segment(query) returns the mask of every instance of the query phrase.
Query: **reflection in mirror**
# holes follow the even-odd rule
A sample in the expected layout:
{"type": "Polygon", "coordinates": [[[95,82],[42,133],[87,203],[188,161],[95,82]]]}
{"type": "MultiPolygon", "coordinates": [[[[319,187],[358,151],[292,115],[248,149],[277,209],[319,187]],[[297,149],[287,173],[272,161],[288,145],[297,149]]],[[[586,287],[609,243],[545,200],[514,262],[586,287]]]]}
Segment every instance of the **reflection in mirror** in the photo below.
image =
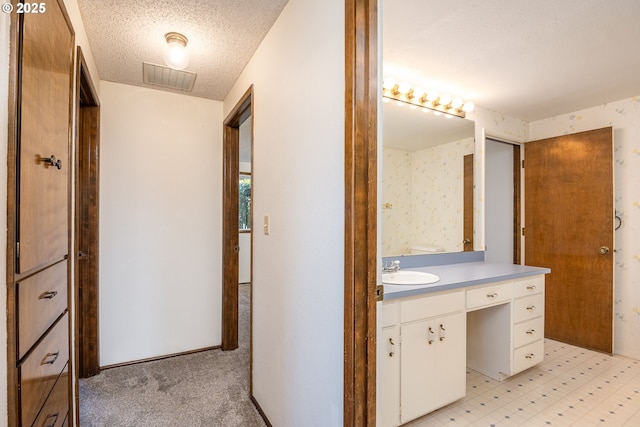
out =
{"type": "MultiPolygon", "coordinates": [[[[415,107],[396,101],[383,103],[382,228],[382,257],[423,253],[459,252],[465,250],[473,250],[473,209],[469,205],[473,199],[473,185],[468,186],[465,193],[465,156],[473,155],[474,145],[474,121],[443,114],[439,114],[424,108],[415,107]],[[465,197],[467,201],[467,223],[472,225],[465,231],[465,197]]],[[[467,175],[473,179],[472,158],[467,157],[467,175]]]]}

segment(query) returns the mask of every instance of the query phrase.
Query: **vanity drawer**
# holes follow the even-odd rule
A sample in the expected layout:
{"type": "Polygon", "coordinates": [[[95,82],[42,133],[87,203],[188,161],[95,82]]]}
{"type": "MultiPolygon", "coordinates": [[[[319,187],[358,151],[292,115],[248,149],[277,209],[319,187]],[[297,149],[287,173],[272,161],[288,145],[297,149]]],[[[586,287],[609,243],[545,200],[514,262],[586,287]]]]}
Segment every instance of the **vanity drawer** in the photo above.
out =
{"type": "Polygon", "coordinates": [[[68,371],[65,371],[59,378],[55,385],[53,390],[43,407],[38,417],[33,425],[35,427],[61,427],[66,425],[69,405],[69,378],[68,371]]]}
{"type": "Polygon", "coordinates": [[[37,274],[17,283],[18,315],[18,357],[22,358],[31,347],[64,311],[67,306],[67,262],[63,261],[37,274]]]}
{"type": "Polygon", "coordinates": [[[445,314],[464,310],[465,299],[463,291],[456,291],[443,294],[422,296],[401,302],[400,311],[401,323],[433,317],[445,314]]]}
{"type": "Polygon", "coordinates": [[[467,290],[466,295],[466,305],[467,309],[472,309],[480,307],[488,306],[510,301],[513,296],[513,282],[500,282],[502,283],[493,284],[473,289],[467,290]]]}
{"type": "Polygon", "coordinates": [[[54,327],[34,349],[19,367],[22,425],[31,426],[38,413],[61,373],[67,371],[68,367],[67,363],[69,358],[69,333],[68,312],[57,323],[54,327]]]}
{"type": "Polygon", "coordinates": [[[513,338],[514,342],[514,348],[517,348],[543,338],[544,334],[544,317],[540,316],[540,317],[535,318],[515,325],[513,338]]]}
{"type": "Polygon", "coordinates": [[[540,293],[544,292],[544,276],[536,276],[530,278],[519,280],[514,282],[514,297],[517,298],[529,295],[540,293]]]}
{"type": "Polygon", "coordinates": [[[544,355],[544,340],[539,340],[523,347],[519,348],[514,351],[514,356],[513,367],[514,371],[513,374],[520,372],[533,366],[543,361],[544,355]]]}
{"type": "Polygon", "coordinates": [[[513,321],[516,323],[520,322],[540,316],[544,315],[544,294],[540,293],[526,297],[515,299],[514,302],[513,321]]]}
{"type": "Polygon", "coordinates": [[[381,306],[381,327],[393,326],[398,324],[399,312],[399,306],[400,304],[394,301],[395,302],[383,302],[381,306]]]}

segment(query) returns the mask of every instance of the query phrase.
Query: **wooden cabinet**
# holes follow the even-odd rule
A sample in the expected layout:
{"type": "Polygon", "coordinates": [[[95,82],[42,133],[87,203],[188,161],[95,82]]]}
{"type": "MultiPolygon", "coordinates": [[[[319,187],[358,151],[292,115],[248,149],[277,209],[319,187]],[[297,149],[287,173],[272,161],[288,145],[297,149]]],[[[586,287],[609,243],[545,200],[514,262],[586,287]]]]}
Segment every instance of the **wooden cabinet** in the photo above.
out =
{"type": "Polygon", "coordinates": [[[378,381],[379,399],[379,426],[395,426],[410,421],[465,396],[466,387],[465,374],[466,350],[466,321],[464,311],[464,291],[403,299],[399,302],[382,303],[382,333],[379,350],[379,377],[378,381]]]}
{"type": "Polygon", "coordinates": [[[46,13],[17,15],[12,21],[16,36],[16,80],[11,82],[16,95],[11,119],[16,131],[9,147],[9,183],[13,182],[8,195],[8,278],[8,339],[10,347],[8,378],[11,385],[9,392],[9,423],[13,426],[61,426],[69,423],[70,398],[69,277],[70,178],[71,110],[73,71],[74,34],[62,0],[49,0],[45,2],[46,13]]]}

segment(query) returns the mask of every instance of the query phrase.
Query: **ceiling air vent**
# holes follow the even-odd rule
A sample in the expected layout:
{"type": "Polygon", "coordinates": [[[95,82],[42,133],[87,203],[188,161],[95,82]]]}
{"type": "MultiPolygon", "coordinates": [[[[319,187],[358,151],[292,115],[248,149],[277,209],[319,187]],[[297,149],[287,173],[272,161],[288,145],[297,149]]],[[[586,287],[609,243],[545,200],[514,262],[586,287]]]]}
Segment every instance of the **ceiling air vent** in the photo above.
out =
{"type": "Polygon", "coordinates": [[[146,84],[187,92],[191,92],[193,88],[197,74],[180,70],[175,70],[165,66],[157,65],[144,62],[143,65],[143,81],[146,84]]]}

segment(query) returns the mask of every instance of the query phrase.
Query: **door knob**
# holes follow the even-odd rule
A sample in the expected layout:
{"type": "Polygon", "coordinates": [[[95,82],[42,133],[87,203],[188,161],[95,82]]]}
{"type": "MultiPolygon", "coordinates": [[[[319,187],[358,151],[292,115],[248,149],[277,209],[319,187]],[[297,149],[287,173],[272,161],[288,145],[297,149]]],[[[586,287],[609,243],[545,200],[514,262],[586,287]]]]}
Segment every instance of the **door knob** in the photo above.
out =
{"type": "Polygon", "coordinates": [[[601,255],[605,255],[609,253],[610,251],[609,247],[603,246],[599,248],[599,252],[601,255]]]}
{"type": "Polygon", "coordinates": [[[463,244],[470,244],[471,242],[471,240],[469,239],[464,239],[463,242],[463,244]]]}

